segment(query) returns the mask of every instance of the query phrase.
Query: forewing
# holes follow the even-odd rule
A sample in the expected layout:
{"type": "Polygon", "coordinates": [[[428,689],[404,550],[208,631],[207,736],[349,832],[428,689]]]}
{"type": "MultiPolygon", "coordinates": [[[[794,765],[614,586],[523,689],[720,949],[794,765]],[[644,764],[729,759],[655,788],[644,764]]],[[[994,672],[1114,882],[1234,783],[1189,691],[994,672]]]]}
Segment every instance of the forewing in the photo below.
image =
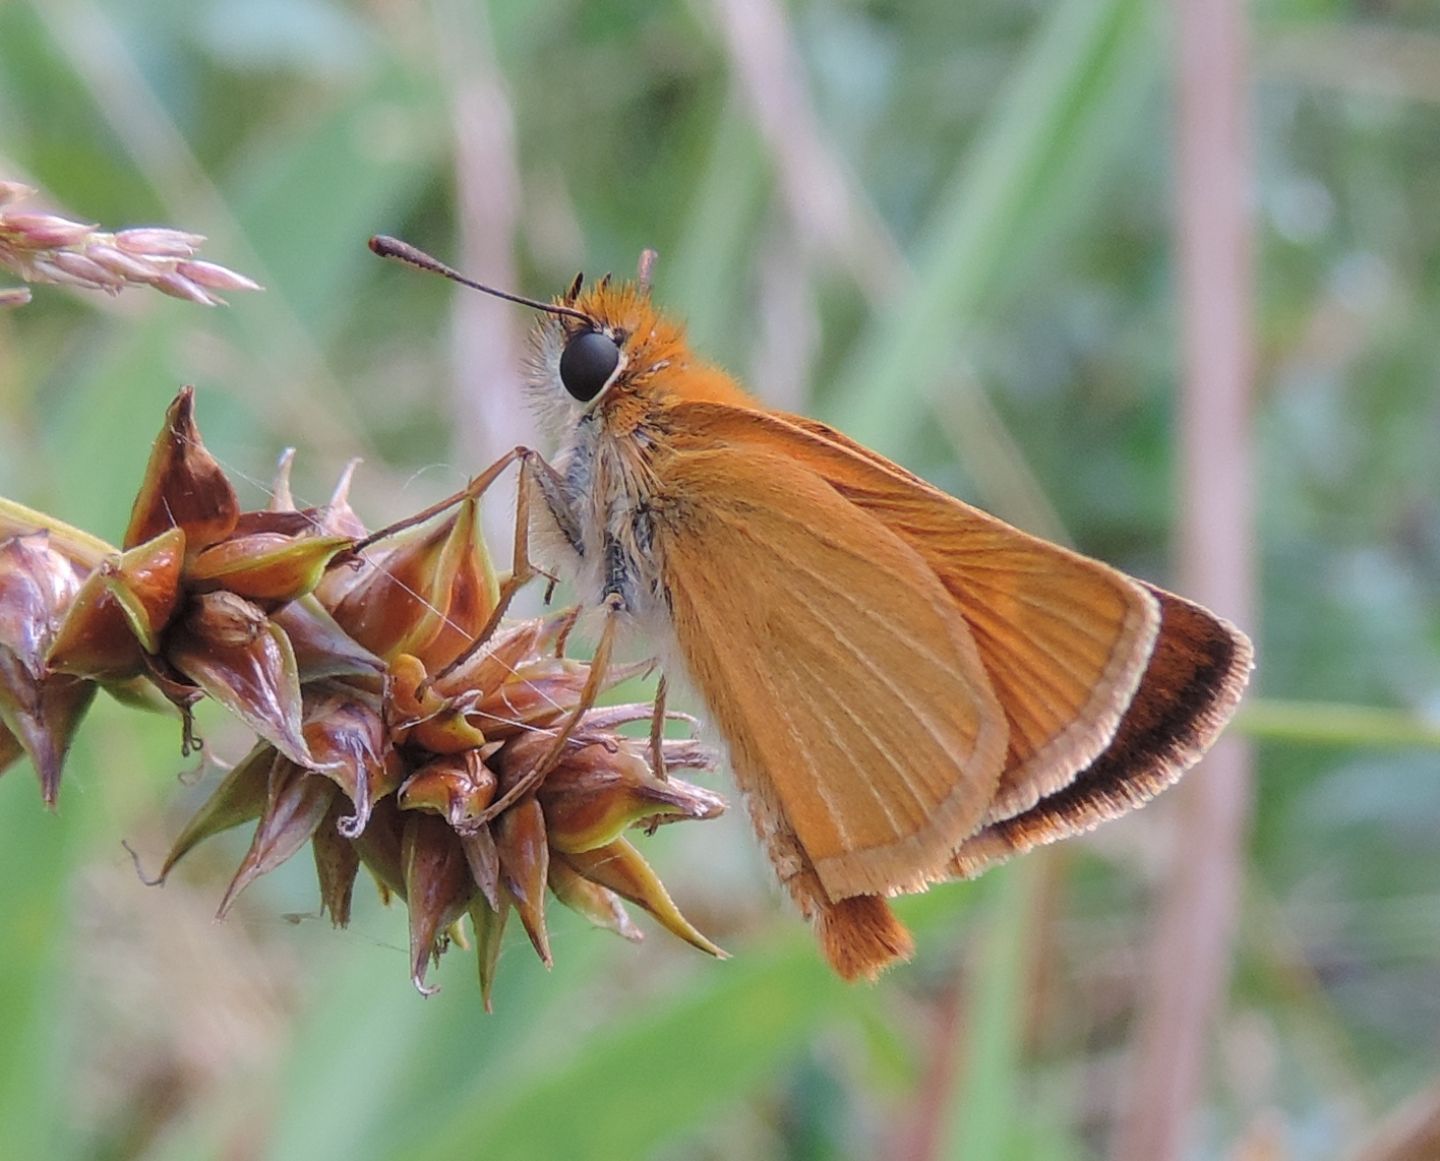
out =
{"type": "Polygon", "coordinates": [[[1006,751],[1006,725],[964,619],[934,573],[908,544],[833,489],[802,460],[762,447],[734,444],[711,451],[707,435],[689,446],[678,436],[655,464],[657,494],[665,498],[656,515],[653,550],[668,594],[679,653],[730,748],[732,765],[783,880],[814,872],[830,900],[918,889],[948,868],[949,856],[980,826],[993,797],[1006,751]]]}
{"type": "Polygon", "coordinates": [[[1157,601],[1147,587],[1113,568],[1020,531],[949,496],[837,432],[812,420],[697,403],[683,407],[683,422],[703,425],[713,438],[749,448],[795,448],[839,496],[874,519],[922,560],[964,617],[1008,722],[1006,765],[987,813],[988,822],[1018,815],[1067,785],[1107,749],[1136,691],[1153,649],[1160,619],[1157,601]]]}

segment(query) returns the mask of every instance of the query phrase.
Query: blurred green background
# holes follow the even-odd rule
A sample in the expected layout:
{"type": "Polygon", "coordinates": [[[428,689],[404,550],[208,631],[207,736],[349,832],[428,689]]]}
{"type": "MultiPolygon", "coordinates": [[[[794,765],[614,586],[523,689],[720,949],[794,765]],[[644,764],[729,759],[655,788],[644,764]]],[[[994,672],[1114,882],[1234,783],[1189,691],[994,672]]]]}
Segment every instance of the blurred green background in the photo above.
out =
{"type": "MultiPolygon", "coordinates": [[[[256,506],[280,449],[297,445],[296,496],[321,501],[347,458],[364,456],[354,504],[373,526],[417,510],[534,430],[516,388],[525,314],[376,261],[363,247],[371,232],[398,233],[494,283],[543,297],[583,270],[629,273],[643,245],[660,250],[656,297],[689,323],[693,341],[775,404],[832,420],[952,491],[1162,584],[1170,573],[1178,335],[1172,207],[1172,28],[1166,6],[1134,0],[873,0],[468,3],[463,0],[0,0],[0,176],[42,187],[48,207],[111,226],[161,223],[208,234],[205,254],[267,285],[214,311],[134,291],[114,299],[37,286],[33,305],[0,315],[0,492],[116,540],[165,406],[180,383],[196,383],[205,438],[256,506]]],[[[185,769],[173,723],[99,704],[82,731],[53,817],[23,767],[0,782],[0,1153],[17,1158],[909,1157],[1080,1158],[1104,1156],[1119,1112],[1167,823],[1163,805],[1005,872],[906,902],[921,953],[874,988],[838,985],[776,889],[742,818],[659,832],[645,848],[684,910],[735,955],[717,964],[655,932],[639,950],[555,910],[555,970],[547,975],[512,930],[490,1018],[482,1014],[471,957],[448,955],[427,1001],[408,985],[403,916],[364,898],[348,932],[319,921],[306,857],[259,883],[224,925],[209,919],[246,838],[213,841],[162,891],[141,886],[121,839],[151,868],[216,773],[185,769]]],[[[1389,1109],[1436,1083],[1440,1039],[1440,390],[1440,8],[1406,0],[1259,0],[1253,7],[1257,238],[1258,688],[1240,730],[1257,738],[1256,790],[1233,978],[1213,1032],[1193,1156],[1309,1159],[1350,1155],[1389,1109]]],[[[233,760],[246,738],[212,715],[206,738],[233,760]]]]}

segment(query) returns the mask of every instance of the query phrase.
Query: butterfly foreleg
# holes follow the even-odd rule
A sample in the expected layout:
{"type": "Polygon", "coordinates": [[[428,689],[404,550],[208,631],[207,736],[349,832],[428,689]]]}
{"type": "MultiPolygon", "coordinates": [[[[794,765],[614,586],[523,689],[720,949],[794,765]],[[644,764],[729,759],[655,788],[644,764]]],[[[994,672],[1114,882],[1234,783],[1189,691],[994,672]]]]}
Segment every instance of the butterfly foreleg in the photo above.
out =
{"type": "Polygon", "coordinates": [[[668,780],[663,744],[666,715],[667,681],[663,672],[658,681],[654,699],[654,706],[651,722],[649,745],[650,743],[652,769],[655,777],[662,781],[668,780]]]}
{"type": "Polygon", "coordinates": [[[487,490],[510,463],[519,460],[515,522],[511,570],[500,582],[496,601],[482,629],[462,652],[430,680],[440,680],[467,662],[492,636],[519,590],[538,576],[547,577],[552,590],[557,578],[533,563],[529,551],[529,537],[532,491],[538,492],[562,534],[573,541],[571,529],[578,529],[578,523],[566,497],[563,479],[539,453],[525,447],[517,447],[477,476],[462,496],[477,497],[487,490]]]}
{"type": "Polygon", "coordinates": [[[521,798],[535,790],[558,763],[571,739],[584,717],[593,707],[604,685],[609,667],[622,606],[618,598],[611,597],[604,604],[605,620],[595,652],[590,662],[588,674],[578,700],[570,714],[557,730],[551,745],[541,758],[502,795],[493,802],[477,820],[477,825],[495,817],[521,798]]]}

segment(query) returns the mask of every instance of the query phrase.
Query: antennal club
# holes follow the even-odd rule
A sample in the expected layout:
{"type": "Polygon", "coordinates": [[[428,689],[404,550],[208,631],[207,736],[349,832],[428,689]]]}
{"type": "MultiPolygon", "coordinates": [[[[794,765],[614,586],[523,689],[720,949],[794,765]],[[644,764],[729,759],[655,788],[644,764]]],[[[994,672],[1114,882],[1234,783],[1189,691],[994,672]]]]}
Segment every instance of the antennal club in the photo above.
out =
{"type": "Polygon", "coordinates": [[[400,261],[421,270],[441,275],[460,284],[498,298],[559,316],[573,317],[593,327],[596,320],[578,310],[517,295],[482,284],[467,277],[430,255],[403,241],[386,235],[376,235],[369,239],[369,248],[380,257],[400,261]]]}

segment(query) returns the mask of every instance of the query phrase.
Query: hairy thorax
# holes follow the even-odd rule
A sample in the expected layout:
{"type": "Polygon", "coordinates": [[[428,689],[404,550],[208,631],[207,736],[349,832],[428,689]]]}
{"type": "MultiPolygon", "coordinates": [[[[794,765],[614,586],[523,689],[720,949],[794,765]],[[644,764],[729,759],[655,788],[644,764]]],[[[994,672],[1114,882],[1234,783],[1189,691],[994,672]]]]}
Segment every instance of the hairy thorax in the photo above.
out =
{"type": "Polygon", "coordinates": [[[646,625],[667,611],[660,564],[655,555],[656,522],[674,515],[673,499],[660,491],[653,468],[654,458],[661,453],[657,431],[641,417],[595,411],[576,426],[569,444],[561,449],[554,464],[563,477],[566,500],[575,519],[579,543],[568,546],[578,555],[576,578],[582,603],[596,607],[618,596],[622,610],[635,621],[646,625]]]}

